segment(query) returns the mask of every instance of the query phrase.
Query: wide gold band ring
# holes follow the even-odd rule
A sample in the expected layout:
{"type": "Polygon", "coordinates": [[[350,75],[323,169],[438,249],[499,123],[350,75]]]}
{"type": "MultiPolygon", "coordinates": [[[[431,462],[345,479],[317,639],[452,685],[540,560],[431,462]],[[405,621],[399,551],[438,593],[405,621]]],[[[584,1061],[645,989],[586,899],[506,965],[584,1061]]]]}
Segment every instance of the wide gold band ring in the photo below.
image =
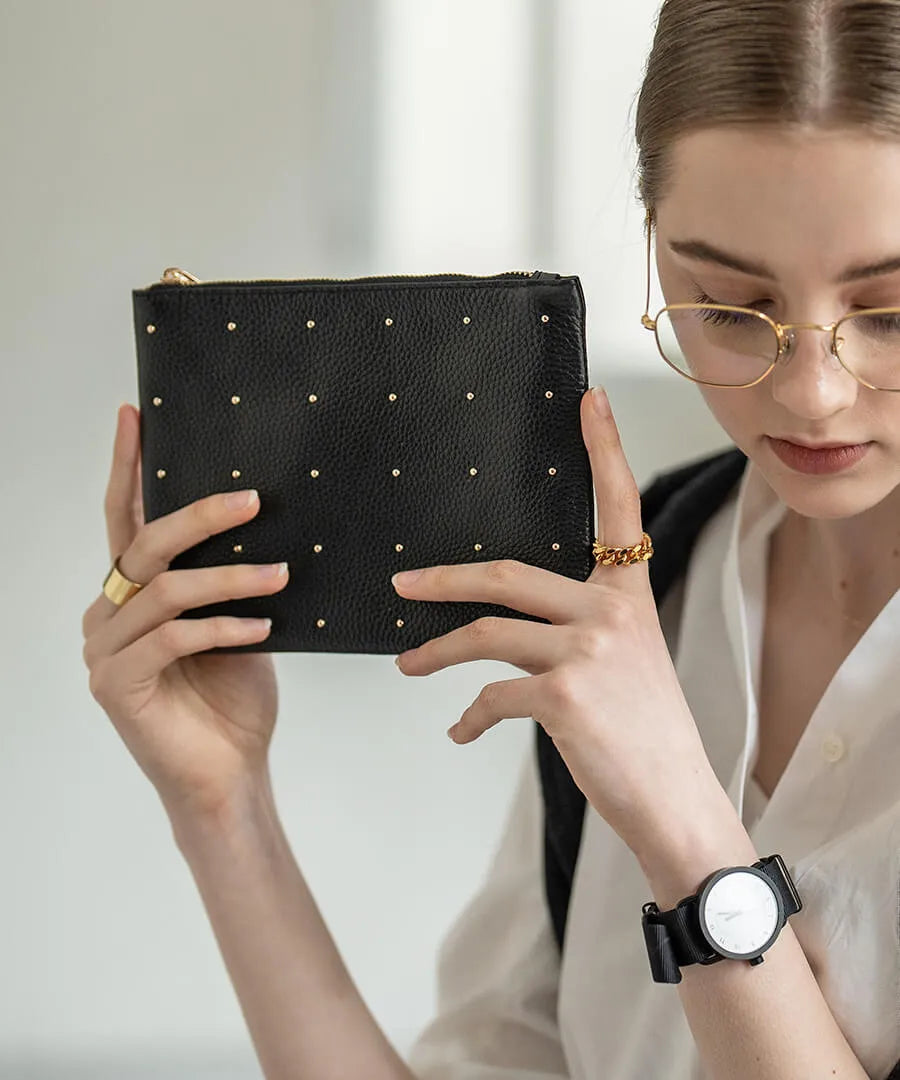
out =
{"type": "Polygon", "coordinates": [[[103,583],[103,593],[114,603],[118,606],[122,605],[144,586],[131,580],[121,573],[118,567],[119,558],[116,558],[103,583]]]}

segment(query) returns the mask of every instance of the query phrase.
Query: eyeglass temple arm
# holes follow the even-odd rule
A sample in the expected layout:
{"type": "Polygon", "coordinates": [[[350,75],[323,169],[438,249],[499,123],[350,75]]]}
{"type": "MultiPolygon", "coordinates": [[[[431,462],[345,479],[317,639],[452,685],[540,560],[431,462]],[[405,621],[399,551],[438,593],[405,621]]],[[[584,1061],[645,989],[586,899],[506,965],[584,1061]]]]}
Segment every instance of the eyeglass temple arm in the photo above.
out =
{"type": "Polygon", "coordinates": [[[653,218],[652,210],[648,208],[645,215],[645,228],[647,235],[647,265],[645,311],[641,320],[642,324],[646,329],[655,330],[656,325],[655,321],[649,315],[650,292],[651,286],[651,238],[653,218]]]}

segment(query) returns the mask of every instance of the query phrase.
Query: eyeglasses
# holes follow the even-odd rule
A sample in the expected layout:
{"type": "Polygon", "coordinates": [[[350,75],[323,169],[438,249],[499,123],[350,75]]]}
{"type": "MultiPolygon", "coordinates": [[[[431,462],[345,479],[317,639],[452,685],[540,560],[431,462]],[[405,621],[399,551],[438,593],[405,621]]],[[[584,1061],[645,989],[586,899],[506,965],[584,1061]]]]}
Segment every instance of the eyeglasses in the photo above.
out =
{"type": "Polygon", "coordinates": [[[652,211],[647,211],[645,221],[647,236],[647,293],[642,325],[653,332],[660,355],[676,372],[697,383],[724,388],[748,388],[761,382],[795,346],[797,329],[821,330],[831,333],[831,352],[845,370],[870,389],[900,392],[900,308],[871,308],[852,313],[831,324],[779,323],[757,309],[713,303],[674,303],[663,308],[654,319],[649,317],[652,211]]]}

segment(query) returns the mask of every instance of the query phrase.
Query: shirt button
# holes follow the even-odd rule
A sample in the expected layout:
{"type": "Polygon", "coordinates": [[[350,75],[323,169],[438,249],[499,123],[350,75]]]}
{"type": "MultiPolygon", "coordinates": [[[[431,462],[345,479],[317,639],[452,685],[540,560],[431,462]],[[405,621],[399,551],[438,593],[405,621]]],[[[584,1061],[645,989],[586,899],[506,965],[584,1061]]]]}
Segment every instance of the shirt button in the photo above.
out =
{"type": "Polygon", "coordinates": [[[822,754],[826,761],[831,762],[836,762],[844,756],[845,750],[845,744],[841,736],[835,733],[830,733],[824,739],[822,745],[822,754]]]}

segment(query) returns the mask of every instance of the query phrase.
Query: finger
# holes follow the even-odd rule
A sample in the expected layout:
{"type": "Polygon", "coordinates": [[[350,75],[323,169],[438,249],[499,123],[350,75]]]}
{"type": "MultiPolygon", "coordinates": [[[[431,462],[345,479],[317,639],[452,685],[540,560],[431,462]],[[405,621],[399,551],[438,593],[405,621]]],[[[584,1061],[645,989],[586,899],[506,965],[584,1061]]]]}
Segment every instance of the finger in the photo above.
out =
{"type": "Polygon", "coordinates": [[[83,661],[90,668],[104,657],[113,655],[188,609],[231,599],[260,595],[269,595],[283,588],[289,579],[287,571],[279,564],[218,566],[186,570],[168,570],[158,575],[143,589],[122,606],[116,618],[103,621],[88,638],[83,649],[83,661]]]}
{"type": "MultiPolygon", "coordinates": [[[[177,554],[207,539],[215,533],[236,527],[256,514],[260,505],[258,497],[254,496],[246,506],[229,505],[228,499],[241,492],[213,494],[202,498],[145,524],[140,528],[127,548],[119,557],[119,566],[123,574],[131,580],[146,586],[154,577],[168,569],[170,563],[177,554]]],[[[94,631],[99,622],[112,619],[126,605],[117,605],[101,591],[84,616],[83,629],[86,636],[94,631]]],[[[126,602],[132,603],[136,596],[126,602]]]]}
{"type": "Polygon", "coordinates": [[[139,439],[139,420],[134,408],[126,402],[118,408],[111,466],[106,489],[104,504],[109,552],[111,561],[124,552],[136,535],[139,525],[135,515],[136,489],[140,454],[139,439]]]}
{"type": "MultiPolygon", "coordinates": [[[[142,457],[139,451],[137,456],[136,479],[135,477],[133,507],[132,512],[136,528],[140,528],[145,522],[142,481],[142,457]]],[[[140,413],[138,409],[138,423],[140,423],[140,413]]],[[[138,446],[140,445],[138,436],[138,446]]]]}
{"type": "Polygon", "coordinates": [[[534,565],[511,559],[483,562],[440,565],[424,568],[418,577],[410,583],[397,582],[395,587],[399,594],[410,599],[443,601],[452,600],[496,603],[524,613],[535,615],[558,625],[570,622],[589,612],[593,597],[585,594],[582,582],[534,565]]]}
{"type": "Polygon", "coordinates": [[[92,667],[91,692],[97,701],[114,700],[119,704],[129,693],[157,679],[162,671],[178,658],[205,651],[213,647],[243,644],[251,640],[260,640],[271,631],[262,621],[228,616],[214,616],[209,618],[174,620],[162,624],[118,653],[114,662],[109,659],[92,667]]]}
{"type": "MultiPolygon", "coordinates": [[[[582,431],[589,456],[597,504],[597,538],[600,544],[615,547],[629,547],[640,543],[643,535],[640,493],[622,447],[620,435],[607,396],[601,388],[595,388],[599,394],[589,391],[583,395],[581,406],[582,431]]],[[[626,587],[633,585],[636,578],[647,578],[650,569],[645,561],[622,567],[604,566],[597,562],[587,581],[626,587]]]]}
{"type": "Polygon", "coordinates": [[[529,621],[486,616],[424,643],[419,647],[403,653],[398,659],[398,665],[404,674],[421,676],[430,674],[449,666],[477,659],[491,659],[505,661],[531,674],[539,674],[560,663],[574,652],[573,635],[566,632],[567,628],[562,626],[550,626],[529,621]]]}
{"type": "Polygon", "coordinates": [[[487,730],[507,718],[533,718],[544,675],[537,675],[487,684],[472,703],[463,713],[458,722],[449,729],[448,733],[455,742],[462,744],[474,741],[487,730]]]}

